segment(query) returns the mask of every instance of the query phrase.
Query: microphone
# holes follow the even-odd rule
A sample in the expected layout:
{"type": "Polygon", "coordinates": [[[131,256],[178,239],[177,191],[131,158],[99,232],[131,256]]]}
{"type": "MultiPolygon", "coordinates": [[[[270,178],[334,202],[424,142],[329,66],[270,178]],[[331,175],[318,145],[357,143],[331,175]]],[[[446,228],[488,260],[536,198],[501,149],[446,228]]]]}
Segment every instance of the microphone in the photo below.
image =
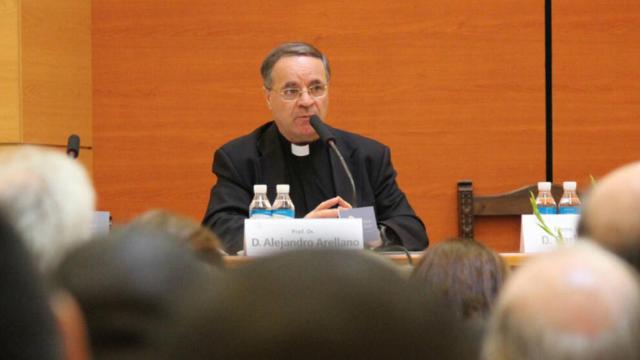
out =
{"type": "Polygon", "coordinates": [[[333,134],[329,129],[321,120],[317,115],[312,115],[310,118],[310,123],[311,125],[319,136],[322,141],[328,144],[330,141],[335,142],[335,138],[333,134]]]}
{"type": "Polygon", "coordinates": [[[354,180],[352,174],[347,165],[341,153],[337,147],[335,143],[335,137],[331,131],[322,121],[316,114],[310,116],[310,123],[323,142],[330,146],[334,151],[338,157],[342,166],[346,173],[351,185],[352,193],[352,199],[351,204],[353,208],[357,207],[357,203],[356,188],[354,180]]]}
{"type": "Polygon", "coordinates": [[[80,139],[78,135],[74,134],[73,134],[68,137],[67,148],[66,152],[69,157],[75,159],[79,156],[80,144],[80,139]]]}

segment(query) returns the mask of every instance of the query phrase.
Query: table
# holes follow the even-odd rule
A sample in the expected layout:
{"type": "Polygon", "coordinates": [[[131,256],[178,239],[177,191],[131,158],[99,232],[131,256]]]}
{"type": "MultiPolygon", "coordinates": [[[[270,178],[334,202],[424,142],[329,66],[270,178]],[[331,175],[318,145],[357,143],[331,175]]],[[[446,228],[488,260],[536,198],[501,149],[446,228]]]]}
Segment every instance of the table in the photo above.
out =
{"type": "MultiPolygon", "coordinates": [[[[522,265],[526,260],[532,256],[532,254],[518,253],[500,253],[507,265],[512,269],[522,265]]],[[[235,268],[251,262],[256,258],[254,257],[240,256],[225,256],[224,258],[226,266],[229,268],[235,268]]],[[[399,265],[407,266],[410,265],[408,255],[402,252],[385,252],[379,254],[389,259],[399,265]]],[[[409,252],[411,259],[413,265],[417,264],[423,252],[409,252]]]]}

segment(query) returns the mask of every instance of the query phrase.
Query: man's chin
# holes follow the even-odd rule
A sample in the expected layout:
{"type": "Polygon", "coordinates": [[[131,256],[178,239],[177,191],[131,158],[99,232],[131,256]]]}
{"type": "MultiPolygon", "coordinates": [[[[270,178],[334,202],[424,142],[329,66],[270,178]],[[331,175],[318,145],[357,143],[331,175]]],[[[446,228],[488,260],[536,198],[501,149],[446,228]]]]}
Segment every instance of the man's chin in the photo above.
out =
{"type": "Polygon", "coordinates": [[[318,139],[319,137],[317,133],[312,129],[310,131],[306,131],[298,132],[294,133],[291,139],[287,139],[293,143],[298,144],[307,144],[312,142],[318,139]]]}
{"type": "Polygon", "coordinates": [[[319,137],[318,135],[314,133],[313,135],[303,135],[296,137],[295,141],[292,142],[299,145],[308,144],[317,140],[319,137]]]}

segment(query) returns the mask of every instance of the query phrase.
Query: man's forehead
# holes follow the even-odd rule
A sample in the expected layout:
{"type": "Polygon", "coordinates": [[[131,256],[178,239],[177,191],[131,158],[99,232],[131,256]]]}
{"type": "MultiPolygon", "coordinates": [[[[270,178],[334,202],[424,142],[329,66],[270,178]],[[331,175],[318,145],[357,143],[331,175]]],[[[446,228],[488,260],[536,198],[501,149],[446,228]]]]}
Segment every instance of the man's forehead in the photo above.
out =
{"type": "Polygon", "coordinates": [[[315,81],[326,81],[326,75],[324,65],[320,59],[308,56],[288,56],[280,59],[274,66],[272,73],[272,79],[277,83],[309,83],[315,81]]]}

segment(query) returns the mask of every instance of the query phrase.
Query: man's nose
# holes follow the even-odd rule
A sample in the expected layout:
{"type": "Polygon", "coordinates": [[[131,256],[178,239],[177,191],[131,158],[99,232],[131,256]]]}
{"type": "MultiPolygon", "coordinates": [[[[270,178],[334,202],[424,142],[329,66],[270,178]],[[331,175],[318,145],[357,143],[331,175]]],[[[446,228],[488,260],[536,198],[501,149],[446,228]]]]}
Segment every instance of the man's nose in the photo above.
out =
{"type": "Polygon", "coordinates": [[[307,107],[312,105],[314,101],[314,99],[310,96],[308,91],[303,91],[298,101],[299,105],[307,107]]]}

